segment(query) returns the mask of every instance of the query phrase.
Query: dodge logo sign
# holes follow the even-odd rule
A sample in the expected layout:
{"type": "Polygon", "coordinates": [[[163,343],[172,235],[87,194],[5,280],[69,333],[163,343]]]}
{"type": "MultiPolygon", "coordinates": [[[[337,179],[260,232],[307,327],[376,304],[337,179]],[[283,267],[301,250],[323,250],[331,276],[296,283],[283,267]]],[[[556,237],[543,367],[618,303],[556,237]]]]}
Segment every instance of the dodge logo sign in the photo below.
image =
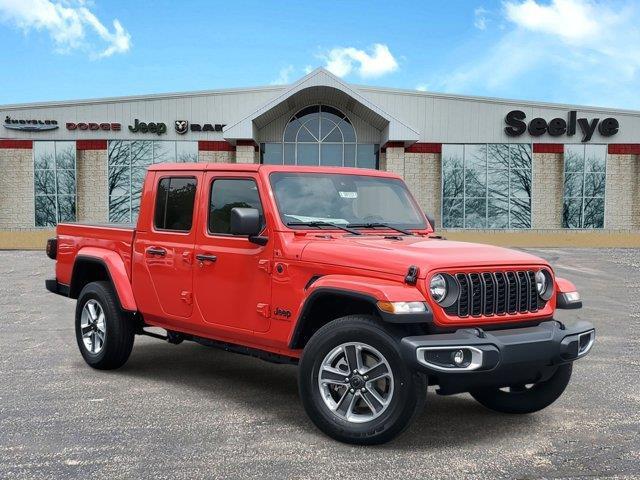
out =
{"type": "Polygon", "coordinates": [[[84,122],[74,123],[76,122],[67,122],[66,125],[67,130],[95,131],[99,130],[106,131],[121,131],[121,123],[106,123],[84,122]]]}
{"type": "Polygon", "coordinates": [[[176,133],[181,134],[181,135],[187,133],[188,129],[188,121],[186,120],[176,120],[175,123],[175,129],[176,133]]]}

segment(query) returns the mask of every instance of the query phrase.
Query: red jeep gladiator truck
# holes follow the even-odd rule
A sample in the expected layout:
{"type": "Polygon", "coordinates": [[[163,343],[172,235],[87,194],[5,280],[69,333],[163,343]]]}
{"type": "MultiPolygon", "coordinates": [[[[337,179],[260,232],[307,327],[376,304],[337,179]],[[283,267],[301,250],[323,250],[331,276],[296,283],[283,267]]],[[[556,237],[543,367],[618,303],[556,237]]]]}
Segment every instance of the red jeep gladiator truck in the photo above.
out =
{"type": "Polygon", "coordinates": [[[587,354],[595,341],[594,326],[582,320],[568,326],[554,319],[556,308],[581,308],[581,299],[573,284],[556,276],[548,262],[526,253],[492,246],[449,241],[434,234],[433,223],[423,214],[400,177],[390,173],[363,169],[222,164],[163,164],[150,167],[144,182],[137,226],[60,224],[55,238],[47,242],[47,254],[56,260],[55,278],[45,281],[48,290],[77,300],[74,325],[79,349],[87,364],[98,369],[117,369],[128,360],[136,334],[148,334],[177,344],[185,339],[277,362],[298,364],[300,397],[310,418],[324,433],[344,442],[370,444],[386,442],[401,432],[425,403],[427,385],[437,385],[439,395],[468,392],[483,405],[498,412],[529,413],[547,407],[561,395],[570,380],[573,361],[587,354]],[[148,327],[161,327],[167,335],[148,331],[148,327]]]}

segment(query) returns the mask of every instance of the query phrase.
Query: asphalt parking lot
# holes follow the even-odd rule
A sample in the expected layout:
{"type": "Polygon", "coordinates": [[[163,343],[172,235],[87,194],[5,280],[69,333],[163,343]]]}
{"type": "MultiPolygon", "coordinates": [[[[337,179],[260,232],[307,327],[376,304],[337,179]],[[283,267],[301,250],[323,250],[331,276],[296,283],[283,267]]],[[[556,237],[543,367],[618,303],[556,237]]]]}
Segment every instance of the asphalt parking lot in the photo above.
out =
{"type": "Polygon", "coordinates": [[[558,319],[585,318],[597,326],[597,341],[591,354],[576,364],[571,384],[561,399],[544,411],[529,416],[512,416],[488,412],[467,395],[439,397],[430,389],[425,410],[406,433],[390,444],[375,448],[342,445],[320,434],[306,417],[298,397],[295,367],[278,365],[185,342],[177,346],[138,336],[130,361],[119,371],[99,372],[85,365],[76,347],[73,323],[74,301],[46,293],[43,279],[52,276],[53,262],[40,252],[0,252],[0,478],[287,478],[541,478],[640,478],[640,250],[599,250],[547,249],[530,251],[551,261],[559,274],[575,282],[583,294],[585,309],[559,313],[558,319]]]}

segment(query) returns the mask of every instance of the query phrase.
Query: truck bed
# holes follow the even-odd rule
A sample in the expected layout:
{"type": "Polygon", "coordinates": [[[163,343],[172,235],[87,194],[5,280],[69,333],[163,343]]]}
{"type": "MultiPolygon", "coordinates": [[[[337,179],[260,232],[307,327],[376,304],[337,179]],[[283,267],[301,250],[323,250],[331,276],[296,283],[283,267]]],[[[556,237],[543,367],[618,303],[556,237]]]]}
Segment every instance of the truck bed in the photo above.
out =
{"type": "Polygon", "coordinates": [[[132,247],[135,234],[135,226],[131,224],[115,224],[111,223],[97,224],[65,223],[59,223],[56,230],[58,245],[58,250],[56,266],[56,277],[59,283],[70,285],[71,276],[74,263],[77,256],[82,254],[83,249],[100,248],[117,253],[123,259],[129,278],[131,274],[131,263],[132,247]]]}

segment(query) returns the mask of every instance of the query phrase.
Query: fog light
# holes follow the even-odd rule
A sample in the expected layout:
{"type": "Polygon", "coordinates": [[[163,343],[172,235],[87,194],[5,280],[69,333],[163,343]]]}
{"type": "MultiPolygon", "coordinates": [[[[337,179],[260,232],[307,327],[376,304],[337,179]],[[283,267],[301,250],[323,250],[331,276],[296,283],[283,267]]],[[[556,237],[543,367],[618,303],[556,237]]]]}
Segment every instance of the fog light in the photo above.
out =
{"type": "Polygon", "coordinates": [[[464,363],[465,359],[464,351],[462,350],[458,350],[453,353],[452,359],[453,358],[454,365],[460,366],[464,363]]]}
{"type": "Polygon", "coordinates": [[[434,370],[453,372],[462,372],[479,369],[483,364],[483,351],[476,347],[463,345],[458,345],[454,346],[441,346],[421,347],[417,348],[417,358],[420,363],[434,370]]]}

